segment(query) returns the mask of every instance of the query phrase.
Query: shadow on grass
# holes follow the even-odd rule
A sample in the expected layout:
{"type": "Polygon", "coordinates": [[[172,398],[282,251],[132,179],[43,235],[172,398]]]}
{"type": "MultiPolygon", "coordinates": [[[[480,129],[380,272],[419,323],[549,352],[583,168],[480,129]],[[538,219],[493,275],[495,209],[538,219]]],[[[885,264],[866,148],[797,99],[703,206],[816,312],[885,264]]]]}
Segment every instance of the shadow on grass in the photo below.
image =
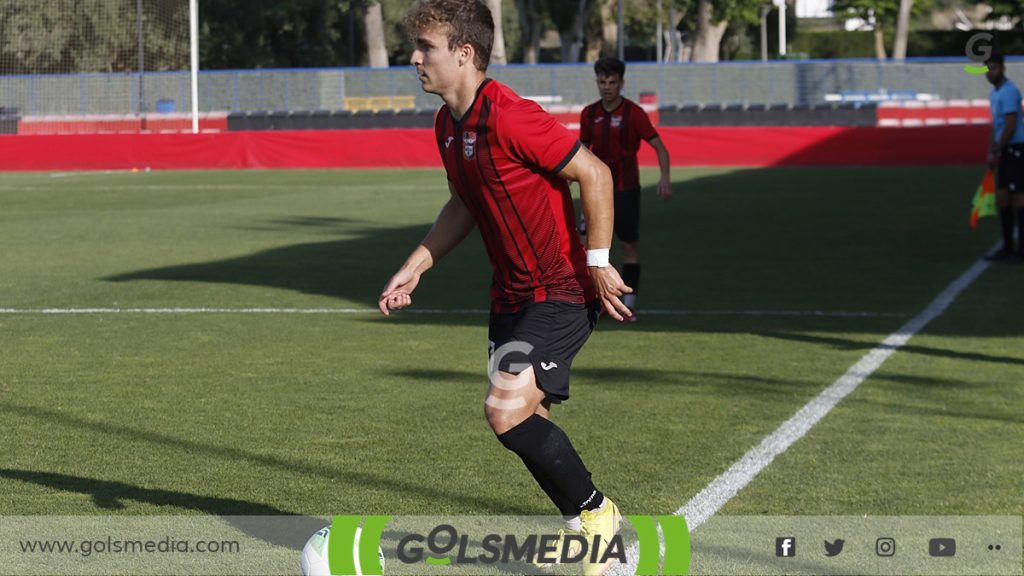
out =
{"type": "Polygon", "coordinates": [[[908,374],[897,374],[882,372],[878,372],[872,375],[872,379],[887,381],[914,386],[918,386],[928,388],[942,388],[957,389],[971,386],[970,384],[961,380],[947,378],[928,376],[920,376],[908,374]]]}
{"type": "Polygon", "coordinates": [[[145,488],[117,481],[103,480],[57,473],[6,468],[0,468],[0,478],[4,478],[37,485],[54,490],[90,496],[96,507],[107,510],[120,510],[126,507],[124,501],[131,501],[156,506],[189,510],[222,517],[227,522],[251,536],[273,544],[299,550],[313,533],[324,526],[324,520],[311,517],[298,516],[266,504],[155,488],[145,488]],[[278,516],[283,515],[289,518],[271,521],[264,519],[243,517],[278,516]]]}
{"type": "Polygon", "coordinates": [[[866,405],[882,409],[900,417],[930,417],[953,418],[986,422],[996,422],[1020,425],[1022,421],[1021,416],[1008,406],[998,407],[990,405],[971,405],[969,400],[960,400],[956,402],[952,402],[947,406],[930,406],[905,402],[891,402],[863,399],[858,398],[851,403],[851,407],[866,405]]]}
{"type": "Polygon", "coordinates": [[[278,288],[302,293],[340,298],[371,306],[376,304],[376,297],[391,272],[390,266],[398,266],[404,259],[408,250],[421,240],[428,228],[422,225],[378,231],[370,231],[350,239],[298,244],[271,249],[247,255],[206,262],[149,269],[109,277],[104,280],[115,282],[147,280],[232,284],[278,288]]]}
{"type": "MultiPolygon", "coordinates": [[[[1024,366],[1024,357],[1001,356],[970,352],[962,352],[954,350],[911,344],[907,344],[899,348],[899,352],[960,360],[1024,366]]],[[[843,350],[869,350],[879,345],[840,337],[776,332],[759,332],[758,336],[789,341],[817,344],[843,350]]]]}
{"type": "MultiPolygon", "coordinates": [[[[623,385],[647,387],[712,388],[723,393],[745,394],[754,391],[771,393],[790,394],[809,385],[819,387],[820,383],[804,383],[797,381],[757,376],[706,372],[636,368],[597,368],[573,366],[572,371],[572,383],[587,386],[619,386],[623,385]]],[[[445,381],[481,385],[481,391],[486,386],[487,374],[468,371],[428,369],[392,370],[391,375],[430,382],[445,381]]]]}
{"type": "MultiPolygon", "coordinates": [[[[974,168],[936,168],[925,175],[917,168],[866,169],[805,167],[720,171],[676,183],[676,196],[668,204],[657,199],[651,186],[643,189],[644,277],[638,302],[640,308],[705,311],[864,312],[903,315],[896,318],[733,316],[646,317],[627,329],[645,332],[797,331],[812,324],[817,330],[887,334],[914,315],[978,257],[991,242],[983,233],[972,234],[965,224],[969,196],[977,186],[974,168]],[[929,206],[930,218],[919,218],[921,205],[929,206]]],[[[213,283],[268,287],[333,298],[373,308],[381,287],[427,232],[429,225],[369,227],[336,216],[310,215],[253,223],[286,232],[290,228],[316,229],[345,238],[282,246],[242,256],[127,272],[106,278],[114,282],[155,281],[213,283]]],[[[414,309],[486,309],[491,271],[478,234],[474,234],[426,276],[415,294],[414,309]]],[[[487,319],[469,315],[400,314],[388,321],[420,324],[483,325],[487,319]]],[[[1018,334],[1020,314],[1013,321],[994,314],[977,335],[1018,334]]],[[[967,328],[960,323],[944,323],[942,333],[957,335],[967,328]]],[[[1006,269],[985,274],[1018,274],[1006,269]]]]}
{"type": "Polygon", "coordinates": [[[239,226],[232,226],[231,229],[259,232],[276,232],[292,228],[320,229],[329,234],[335,234],[345,231],[345,227],[360,223],[360,221],[348,218],[309,216],[302,217],[283,218],[270,221],[263,225],[239,226]]]}
{"type": "Polygon", "coordinates": [[[33,483],[61,491],[78,493],[91,496],[93,503],[99,508],[109,510],[120,510],[126,507],[123,502],[128,500],[158,506],[170,506],[185,510],[192,510],[214,515],[284,515],[292,513],[264,504],[225,498],[210,497],[192,493],[141,487],[116,481],[102,480],[62,474],[4,468],[0,470],[0,477],[33,483]]]}
{"type": "Polygon", "coordinates": [[[532,514],[532,510],[516,504],[479,495],[461,493],[394,475],[379,475],[270,455],[251,452],[246,450],[209,443],[182,439],[170,435],[97,421],[90,420],[62,412],[39,407],[0,403],[0,411],[41,420],[48,423],[101,433],[127,439],[134,442],[145,442],[184,451],[190,454],[202,454],[210,457],[241,462],[291,473],[315,476],[334,482],[343,482],[366,488],[390,490],[397,495],[413,494],[436,503],[451,502],[479,513],[512,514],[532,514]]]}

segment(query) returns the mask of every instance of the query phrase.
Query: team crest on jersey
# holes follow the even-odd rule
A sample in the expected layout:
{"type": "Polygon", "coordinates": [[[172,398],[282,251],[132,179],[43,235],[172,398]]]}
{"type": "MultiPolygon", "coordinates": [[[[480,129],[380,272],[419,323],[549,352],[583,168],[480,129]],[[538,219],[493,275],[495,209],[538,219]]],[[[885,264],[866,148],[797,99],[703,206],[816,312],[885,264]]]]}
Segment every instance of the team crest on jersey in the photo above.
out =
{"type": "Polygon", "coordinates": [[[617,128],[621,126],[622,118],[622,116],[612,116],[611,119],[611,125],[613,128],[617,128]]]}
{"type": "Polygon", "coordinates": [[[467,131],[463,133],[464,155],[467,159],[472,159],[475,154],[477,135],[475,131],[467,131]]]}

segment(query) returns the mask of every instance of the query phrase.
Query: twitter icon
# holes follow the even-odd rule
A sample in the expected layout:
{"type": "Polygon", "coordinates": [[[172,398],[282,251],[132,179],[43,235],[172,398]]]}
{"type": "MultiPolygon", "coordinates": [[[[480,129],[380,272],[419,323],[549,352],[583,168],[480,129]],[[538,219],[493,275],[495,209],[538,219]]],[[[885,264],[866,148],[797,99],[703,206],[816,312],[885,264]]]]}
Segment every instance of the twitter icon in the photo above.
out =
{"type": "Polygon", "coordinates": [[[824,541],[825,553],[826,557],[831,557],[836,556],[842,552],[845,542],[843,539],[836,539],[834,542],[824,541]]]}

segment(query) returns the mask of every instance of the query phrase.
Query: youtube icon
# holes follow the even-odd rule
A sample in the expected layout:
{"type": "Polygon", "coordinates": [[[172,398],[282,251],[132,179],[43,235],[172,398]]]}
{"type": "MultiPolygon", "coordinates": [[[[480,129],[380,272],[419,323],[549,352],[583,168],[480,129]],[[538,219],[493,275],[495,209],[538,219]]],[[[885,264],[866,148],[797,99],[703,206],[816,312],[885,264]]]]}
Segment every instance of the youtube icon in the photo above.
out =
{"type": "Polygon", "coordinates": [[[933,538],[929,540],[929,555],[933,557],[953,557],[956,553],[956,540],[952,538],[933,538]]]}

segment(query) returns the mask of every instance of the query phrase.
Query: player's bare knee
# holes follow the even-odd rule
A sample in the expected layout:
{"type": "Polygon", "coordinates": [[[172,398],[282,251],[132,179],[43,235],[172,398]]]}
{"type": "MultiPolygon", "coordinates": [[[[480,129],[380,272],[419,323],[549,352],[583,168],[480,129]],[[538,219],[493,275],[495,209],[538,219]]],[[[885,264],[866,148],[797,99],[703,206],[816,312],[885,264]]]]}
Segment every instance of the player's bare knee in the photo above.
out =
{"type": "Polygon", "coordinates": [[[497,406],[489,402],[485,402],[484,407],[484,413],[489,425],[494,433],[499,436],[512,429],[524,421],[527,417],[531,416],[534,412],[525,413],[524,409],[516,409],[507,407],[497,406]]]}

